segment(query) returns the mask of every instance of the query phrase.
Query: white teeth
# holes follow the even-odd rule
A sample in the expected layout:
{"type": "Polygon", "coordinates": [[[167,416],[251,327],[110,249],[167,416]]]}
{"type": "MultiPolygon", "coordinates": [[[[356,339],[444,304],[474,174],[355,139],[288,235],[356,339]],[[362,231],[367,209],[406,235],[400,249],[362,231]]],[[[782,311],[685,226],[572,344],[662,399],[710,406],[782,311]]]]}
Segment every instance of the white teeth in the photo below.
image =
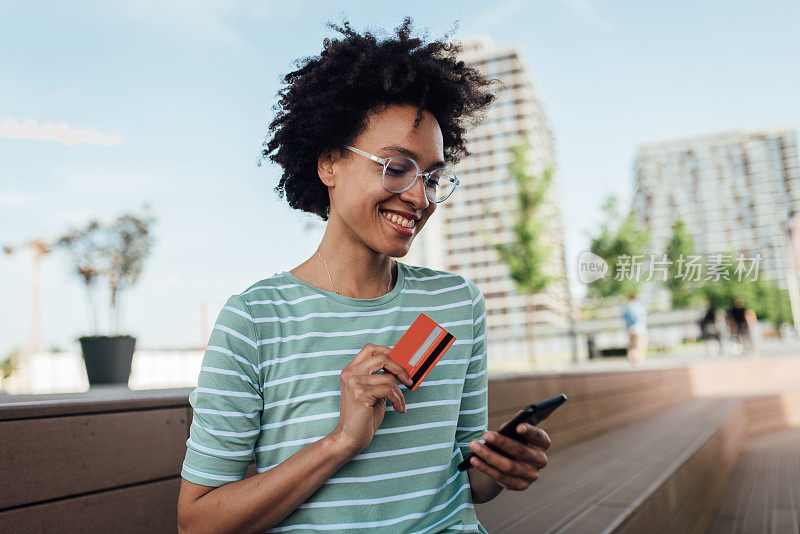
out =
{"type": "Polygon", "coordinates": [[[383,211],[382,214],[388,219],[402,226],[407,228],[411,228],[415,226],[415,221],[408,220],[393,213],[383,211]]]}

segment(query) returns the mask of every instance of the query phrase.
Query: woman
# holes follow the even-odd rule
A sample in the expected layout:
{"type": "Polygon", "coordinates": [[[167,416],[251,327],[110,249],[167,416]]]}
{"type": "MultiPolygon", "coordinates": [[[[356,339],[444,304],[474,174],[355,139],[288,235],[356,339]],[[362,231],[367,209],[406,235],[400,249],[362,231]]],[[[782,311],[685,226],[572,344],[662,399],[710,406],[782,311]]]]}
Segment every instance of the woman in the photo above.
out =
{"type": "Polygon", "coordinates": [[[547,434],[529,424],[518,427],[528,441],[526,445],[486,431],[487,420],[485,305],[480,289],[460,275],[402,264],[392,258],[403,257],[440,202],[452,194],[458,179],[445,168],[465,154],[462,120],[486,108],[495,97],[482,89],[491,82],[447,53],[455,48],[439,41],[428,44],[409,36],[412,21],[407,18],[395,38],[379,42],[369,33],[358,35],[345,21],[342,40],[326,40],[323,53],[286,76],[279,112],[269,129],[273,134],[263,151],[285,171],[276,189],[294,208],[319,215],[328,225],[316,253],[301,265],[258,282],[229,299],[219,314],[204,357],[197,388],[189,395],[194,417],[183,466],[178,518],[181,531],[281,532],[356,531],[404,532],[485,531],[476,518],[472,502],[487,502],[503,489],[525,490],[546,463],[547,434]],[[409,391],[410,376],[386,355],[420,313],[425,313],[457,337],[455,343],[415,391],[409,391]],[[466,472],[455,468],[470,450],[480,456],[466,472]],[[480,443],[487,435],[511,457],[501,457],[480,443]],[[254,453],[259,474],[242,478],[254,453]]]}

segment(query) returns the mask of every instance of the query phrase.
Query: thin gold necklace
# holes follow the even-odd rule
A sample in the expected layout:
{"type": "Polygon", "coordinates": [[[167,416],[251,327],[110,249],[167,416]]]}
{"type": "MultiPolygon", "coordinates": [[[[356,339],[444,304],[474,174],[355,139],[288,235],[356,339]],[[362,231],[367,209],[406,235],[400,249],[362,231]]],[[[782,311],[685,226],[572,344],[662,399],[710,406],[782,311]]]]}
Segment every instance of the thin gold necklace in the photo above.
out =
{"type": "MultiPolygon", "coordinates": [[[[320,254],[318,248],[317,253],[320,258],[321,258],[325,265],[325,267],[329,277],[330,283],[336,294],[340,294],[333,284],[331,276],[325,260],[320,254]]],[[[387,290],[390,291],[391,289],[392,274],[390,268],[390,271],[389,282],[387,286],[387,290]]]]}

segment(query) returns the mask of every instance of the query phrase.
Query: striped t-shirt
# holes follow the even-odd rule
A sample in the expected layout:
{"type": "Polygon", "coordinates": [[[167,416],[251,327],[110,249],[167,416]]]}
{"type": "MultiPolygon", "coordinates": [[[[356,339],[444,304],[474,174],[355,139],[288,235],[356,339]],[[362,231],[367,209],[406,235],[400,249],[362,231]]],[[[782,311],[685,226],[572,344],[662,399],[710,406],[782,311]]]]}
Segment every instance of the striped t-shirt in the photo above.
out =
{"type": "Polygon", "coordinates": [[[487,532],[476,518],[467,472],[457,469],[473,438],[481,442],[487,423],[486,313],[484,295],[471,281],[459,275],[398,262],[397,281],[392,291],[375,299],[357,299],[316,288],[285,271],[257,283],[227,300],[217,319],[205,352],[197,386],[189,395],[193,418],[181,477],[198,484],[216,487],[242,479],[253,454],[260,474],[333,431],[339,420],[340,372],[367,343],[393,347],[421,312],[427,314],[457,339],[414,392],[398,381],[408,412],[399,414],[388,401],[385,416],[369,445],[332,475],[315,493],[269,532],[460,532],[487,532]]]}

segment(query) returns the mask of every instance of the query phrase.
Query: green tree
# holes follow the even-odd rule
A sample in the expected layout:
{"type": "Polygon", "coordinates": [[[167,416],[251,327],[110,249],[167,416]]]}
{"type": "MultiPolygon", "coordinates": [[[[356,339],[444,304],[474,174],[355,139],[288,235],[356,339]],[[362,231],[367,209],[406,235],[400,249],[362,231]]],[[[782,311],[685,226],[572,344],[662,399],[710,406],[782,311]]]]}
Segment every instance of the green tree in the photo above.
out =
{"type": "Polygon", "coordinates": [[[0,379],[7,379],[17,370],[22,350],[15,348],[2,360],[0,360],[0,379]]]}
{"type": "Polygon", "coordinates": [[[642,263],[644,256],[644,247],[648,239],[649,234],[646,228],[640,228],[632,212],[625,216],[621,215],[617,207],[618,201],[614,195],[610,195],[603,206],[605,220],[601,226],[598,234],[591,239],[590,251],[604,260],[608,266],[609,270],[607,275],[591,283],[587,290],[590,295],[600,298],[613,298],[622,297],[631,293],[637,292],[641,284],[641,276],[632,275],[630,268],[635,262],[642,263]]]}
{"type": "Polygon", "coordinates": [[[765,320],[771,323],[779,329],[782,324],[792,324],[793,322],[790,298],[788,290],[782,289],[774,282],[759,279],[753,283],[754,285],[754,291],[758,307],[753,308],[759,320],[765,320]]]}
{"type": "MultiPolygon", "coordinates": [[[[514,212],[512,225],[513,237],[511,243],[502,243],[492,242],[486,229],[479,223],[479,230],[486,244],[494,249],[504,263],[508,266],[518,294],[532,295],[543,291],[554,281],[561,278],[546,273],[545,267],[552,253],[552,247],[543,241],[548,229],[547,221],[540,211],[552,182],[553,170],[550,166],[539,174],[532,173],[528,156],[531,146],[528,136],[524,135],[519,143],[509,148],[513,158],[508,167],[509,174],[517,184],[517,208],[514,212]]],[[[526,342],[530,350],[532,346],[533,333],[525,320],[526,342]]],[[[484,216],[488,218],[498,216],[484,209],[484,216]]],[[[503,227],[509,227],[507,219],[503,227]]],[[[532,311],[532,306],[527,311],[532,311]]]]}
{"type": "Polygon", "coordinates": [[[694,253],[694,240],[690,233],[686,230],[686,226],[683,220],[679,219],[672,227],[672,236],[666,248],[665,252],[668,262],[668,277],[664,284],[670,292],[673,309],[683,309],[696,304],[701,297],[697,290],[700,284],[693,280],[691,276],[686,276],[687,272],[685,263],[688,257],[694,253]]]}
{"type": "MultiPolygon", "coordinates": [[[[726,310],[732,306],[734,298],[743,298],[746,307],[754,311],[759,321],[766,321],[773,324],[777,327],[785,323],[791,324],[792,320],[790,300],[788,291],[780,288],[776,283],[759,277],[741,276],[735,272],[736,263],[734,254],[729,252],[720,256],[724,258],[731,258],[731,261],[721,263],[710,272],[707,268],[700,288],[700,292],[708,304],[726,310]]],[[[714,261],[707,261],[706,266],[710,263],[717,263],[714,261]]]]}

